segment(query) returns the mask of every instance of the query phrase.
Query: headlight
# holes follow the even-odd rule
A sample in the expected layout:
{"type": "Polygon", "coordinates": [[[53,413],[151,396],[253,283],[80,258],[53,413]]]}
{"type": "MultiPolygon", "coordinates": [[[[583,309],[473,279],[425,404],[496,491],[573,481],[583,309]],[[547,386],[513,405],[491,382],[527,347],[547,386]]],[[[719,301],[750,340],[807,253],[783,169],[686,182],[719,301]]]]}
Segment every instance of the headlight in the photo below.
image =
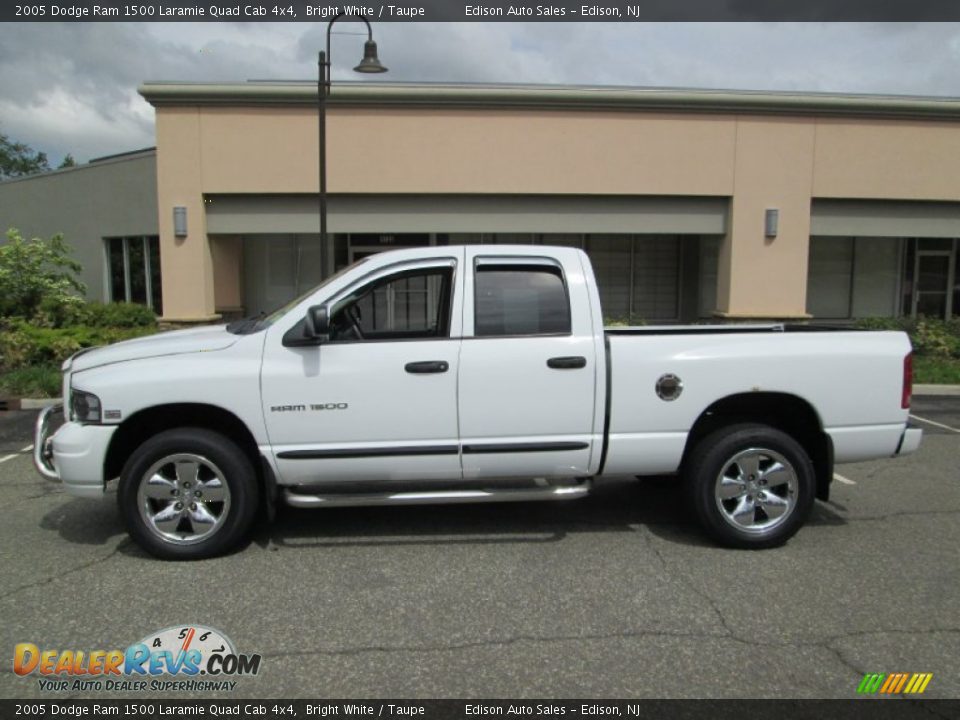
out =
{"type": "Polygon", "coordinates": [[[71,419],[76,422],[85,423],[100,423],[102,418],[101,405],[99,398],[93,394],[77,390],[72,388],[71,397],[71,419]]]}

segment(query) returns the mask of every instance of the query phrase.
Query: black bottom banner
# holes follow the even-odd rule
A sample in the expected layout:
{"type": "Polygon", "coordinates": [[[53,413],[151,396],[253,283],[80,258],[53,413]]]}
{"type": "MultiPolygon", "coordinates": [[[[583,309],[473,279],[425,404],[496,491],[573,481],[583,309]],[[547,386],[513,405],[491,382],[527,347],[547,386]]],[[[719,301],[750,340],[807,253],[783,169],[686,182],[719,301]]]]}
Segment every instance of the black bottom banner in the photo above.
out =
{"type": "Polygon", "coordinates": [[[901,698],[865,699],[849,700],[478,700],[209,700],[171,700],[161,699],[115,700],[0,700],[0,718],[66,718],[95,717],[154,718],[158,717],[199,719],[210,718],[336,718],[370,718],[442,720],[455,718],[467,720],[492,717],[606,720],[613,718],[664,718],[684,720],[739,720],[750,718],[821,720],[840,718],[875,720],[907,718],[960,718],[960,700],[912,699],[901,698]]]}

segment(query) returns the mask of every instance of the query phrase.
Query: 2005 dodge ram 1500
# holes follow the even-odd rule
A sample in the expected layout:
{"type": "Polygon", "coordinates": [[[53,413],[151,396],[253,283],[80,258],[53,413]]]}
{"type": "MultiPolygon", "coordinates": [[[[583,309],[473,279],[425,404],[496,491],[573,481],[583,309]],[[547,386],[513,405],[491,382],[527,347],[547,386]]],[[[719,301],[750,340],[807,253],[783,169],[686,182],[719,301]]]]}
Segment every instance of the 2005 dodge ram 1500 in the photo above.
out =
{"type": "Polygon", "coordinates": [[[571,247],[435,246],[383,253],[361,260],[271,315],[220,326],[169,332],[79,353],[63,364],[65,421],[51,438],[53,407],[37,418],[34,459],[39,471],[78,496],[100,495],[107,481],[118,478],[118,506],[132,537],[150,552],[164,558],[198,558],[219,554],[239,544],[261,506],[271,513],[277,496],[298,507],[580,498],[607,476],[679,474],[698,520],[722,544],[750,548],[772,547],[790,538],[809,516],[815,498],[827,498],[835,464],[902,455],[918,448],[922,431],[908,426],[912,348],[903,332],[826,331],[778,324],[604,329],[597,285],[587,255],[571,247]]]}

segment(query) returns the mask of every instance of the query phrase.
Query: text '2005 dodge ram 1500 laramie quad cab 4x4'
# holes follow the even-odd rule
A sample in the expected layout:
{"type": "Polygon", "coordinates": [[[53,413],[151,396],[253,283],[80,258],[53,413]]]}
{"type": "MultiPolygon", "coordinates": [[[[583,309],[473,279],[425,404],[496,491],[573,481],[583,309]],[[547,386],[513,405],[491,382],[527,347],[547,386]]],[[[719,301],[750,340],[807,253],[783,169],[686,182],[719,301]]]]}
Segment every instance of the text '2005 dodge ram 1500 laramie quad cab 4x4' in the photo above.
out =
{"type": "Polygon", "coordinates": [[[79,353],[64,364],[65,422],[51,438],[50,409],[38,417],[34,459],[42,475],[61,480],[70,494],[101,495],[107,482],[117,477],[119,508],[132,537],[148,551],[164,558],[204,558],[235,548],[251,525],[258,507],[272,508],[277,494],[296,507],[580,498],[608,476],[680,474],[696,516],[709,534],[725,545],[758,549],[783,543],[805,522],[816,497],[827,498],[835,463],[903,455],[918,448],[922,431],[908,426],[912,348],[903,332],[824,331],[778,324],[604,329],[597,285],[588,257],[577,249],[528,246],[448,246],[386,252],[361,260],[271,315],[220,326],[169,332],[79,353]]]}

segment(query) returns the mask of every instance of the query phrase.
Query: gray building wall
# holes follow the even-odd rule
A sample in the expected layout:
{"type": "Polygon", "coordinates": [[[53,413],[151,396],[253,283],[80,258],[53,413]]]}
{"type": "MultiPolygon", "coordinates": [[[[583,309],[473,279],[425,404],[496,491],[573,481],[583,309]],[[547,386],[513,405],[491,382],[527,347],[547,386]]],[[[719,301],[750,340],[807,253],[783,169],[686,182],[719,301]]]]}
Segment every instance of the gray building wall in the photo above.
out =
{"type": "Polygon", "coordinates": [[[11,227],[18,228],[24,237],[48,237],[61,232],[71,247],[73,256],[83,265],[82,280],[88,285],[87,300],[108,300],[105,276],[104,237],[158,235],[158,221],[155,149],[150,149],[101,159],[81,166],[0,182],[0,243],[6,243],[6,231],[11,227]]]}

